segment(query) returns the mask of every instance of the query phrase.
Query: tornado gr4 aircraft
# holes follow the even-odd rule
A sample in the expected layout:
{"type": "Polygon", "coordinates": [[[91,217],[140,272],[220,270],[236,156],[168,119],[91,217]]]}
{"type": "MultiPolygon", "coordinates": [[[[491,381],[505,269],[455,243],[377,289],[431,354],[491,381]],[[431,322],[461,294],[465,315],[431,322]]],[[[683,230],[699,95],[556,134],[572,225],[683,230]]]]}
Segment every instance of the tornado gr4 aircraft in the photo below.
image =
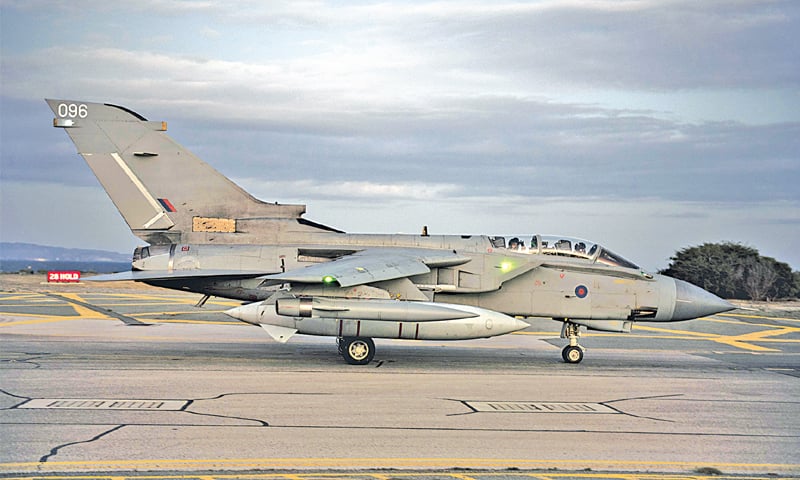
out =
{"type": "Polygon", "coordinates": [[[562,337],[569,340],[561,355],[566,363],[579,363],[585,352],[578,342],[581,328],[628,333],[635,322],[667,322],[688,320],[733,309],[733,305],[690,283],[647,272],[600,244],[568,237],[532,234],[511,236],[465,235],[411,235],[351,234],[304,219],[305,206],[260,202],[166,135],[166,122],[148,120],[129,109],[115,105],[66,100],[46,100],[55,115],[54,126],[66,131],[117,207],[134,234],[150,244],[135,250],[131,271],[100,278],[107,280],[134,280],[161,287],[203,293],[199,306],[211,295],[253,302],[225,312],[230,316],[265,329],[276,341],[285,342],[295,333],[337,337],[340,355],[350,364],[368,364],[376,353],[373,338],[452,340],[486,338],[527,328],[526,317],[548,317],[562,324],[562,337]]]}

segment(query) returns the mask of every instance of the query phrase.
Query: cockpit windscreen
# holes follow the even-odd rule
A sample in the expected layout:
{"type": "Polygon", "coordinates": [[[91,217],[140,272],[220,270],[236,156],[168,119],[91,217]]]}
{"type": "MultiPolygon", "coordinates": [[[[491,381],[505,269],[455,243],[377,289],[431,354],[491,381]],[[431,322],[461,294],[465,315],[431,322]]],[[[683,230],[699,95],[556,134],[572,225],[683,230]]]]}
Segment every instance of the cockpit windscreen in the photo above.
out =
{"type": "Polygon", "coordinates": [[[640,267],[621,256],[593,242],[577,238],[554,235],[520,235],[516,236],[502,236],[490,237],[493,248],[504,248],[510,251],[521,253],[553,255],[585,259],[593,263],[600,263],[608,265],[634,269],[640,269],[640,267]]]}

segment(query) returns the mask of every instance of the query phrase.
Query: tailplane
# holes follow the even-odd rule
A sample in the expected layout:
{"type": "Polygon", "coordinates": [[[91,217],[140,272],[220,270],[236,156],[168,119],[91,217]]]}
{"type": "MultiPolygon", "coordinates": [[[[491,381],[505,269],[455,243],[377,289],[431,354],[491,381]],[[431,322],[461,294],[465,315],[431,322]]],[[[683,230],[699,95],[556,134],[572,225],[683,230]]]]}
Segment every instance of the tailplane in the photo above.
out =
{"type": "Polygon", "coordinates": [[[110,104],[48,99],[47,103],[55,114],[54,126],[65,130],[110,197],[135,235],[152,244],[179,243],[251,243],[255,241],[267,241],[288,223],[299,230],[335,230],[304,220],[305,205],[273,204],[259,201],[166,135],[167,122],[151,121],[126,108],[110,104]]]}

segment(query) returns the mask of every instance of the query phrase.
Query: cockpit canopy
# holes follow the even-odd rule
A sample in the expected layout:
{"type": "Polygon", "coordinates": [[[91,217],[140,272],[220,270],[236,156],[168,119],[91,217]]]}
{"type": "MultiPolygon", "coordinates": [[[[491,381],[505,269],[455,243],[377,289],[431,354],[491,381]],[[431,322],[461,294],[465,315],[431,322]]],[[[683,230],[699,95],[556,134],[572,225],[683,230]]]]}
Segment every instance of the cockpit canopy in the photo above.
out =
{"type": "Polygon", "coordinates": [[[507,244],[505,236],[490,237],[493,248],[502,248],[519,253],[552,255],[586,259],[593,263],[597,263],[639,270],[640,267],[621,256],[593,242],[572,237],[553,235],[521,235],[509,237],[507,244]]]}

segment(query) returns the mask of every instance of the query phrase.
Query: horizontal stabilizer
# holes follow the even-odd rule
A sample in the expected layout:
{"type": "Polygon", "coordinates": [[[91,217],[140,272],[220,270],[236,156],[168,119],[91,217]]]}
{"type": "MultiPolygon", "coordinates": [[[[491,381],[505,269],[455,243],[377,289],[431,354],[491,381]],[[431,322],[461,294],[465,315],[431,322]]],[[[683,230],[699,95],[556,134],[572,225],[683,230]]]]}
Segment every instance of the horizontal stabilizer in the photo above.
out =
{"type": "Polygon", "coordinates": [[[170,272],[165,270],[143,271],[137,271],[133,270],[123,272],[89,277],[85,277],[84,280],[89,281],[98,281],[102,282],[111,281],[137,281],[160,280],[171,280],[185,278],[212,277],[233,278],[255,278],[266,275],[274,272],[233,270],[178,270],[170,272]]]}

